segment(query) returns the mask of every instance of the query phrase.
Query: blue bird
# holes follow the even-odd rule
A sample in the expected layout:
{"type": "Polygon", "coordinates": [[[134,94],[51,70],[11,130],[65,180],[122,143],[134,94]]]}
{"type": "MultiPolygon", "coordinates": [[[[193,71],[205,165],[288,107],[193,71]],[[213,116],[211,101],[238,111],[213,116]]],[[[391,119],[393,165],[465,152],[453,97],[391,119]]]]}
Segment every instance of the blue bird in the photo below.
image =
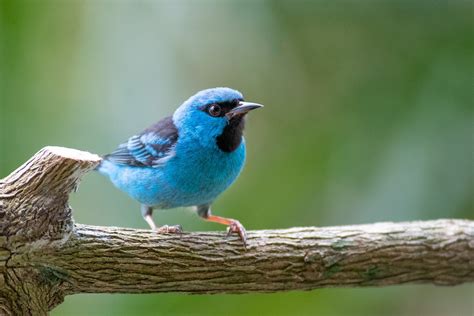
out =
{"type": "Polygon", "coordinates": [[[171,226],[165,225],[157,228],[152,217],[153,209],[165,209],[191,206],[195,207],[197,214],[207,221],[228,225],[228,234],[237,233],[245,244],[246,240],[245,229],[238,220],[211,215],[211,203],[235,181],[244,166],[246,154],[245,142],[243,132],[246,114],[250,111],[264,106],[262,104],[244,102],[242,93],[232,89],[221,87],[201,91],[188,99],[170,116],[165,118],[136,135],[131,137],[110,154],[105,155],[97,170],[108,177],[114,185],[141,203],[142,216],[152,229],[160,233],[181,233],[181,225],[171,226]]]}

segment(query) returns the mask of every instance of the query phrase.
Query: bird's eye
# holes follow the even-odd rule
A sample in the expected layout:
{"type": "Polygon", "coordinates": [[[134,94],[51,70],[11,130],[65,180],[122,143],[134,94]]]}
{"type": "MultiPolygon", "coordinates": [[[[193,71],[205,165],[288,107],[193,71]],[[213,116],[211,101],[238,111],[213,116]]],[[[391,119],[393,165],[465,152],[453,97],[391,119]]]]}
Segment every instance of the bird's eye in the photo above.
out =
{"type": "Polygon", "coordinates": [[[221,107],[217,104],[213,104],[208,108],[208,112],[211,116],[216,117],[220,116],[222,111],[221,107]]]}

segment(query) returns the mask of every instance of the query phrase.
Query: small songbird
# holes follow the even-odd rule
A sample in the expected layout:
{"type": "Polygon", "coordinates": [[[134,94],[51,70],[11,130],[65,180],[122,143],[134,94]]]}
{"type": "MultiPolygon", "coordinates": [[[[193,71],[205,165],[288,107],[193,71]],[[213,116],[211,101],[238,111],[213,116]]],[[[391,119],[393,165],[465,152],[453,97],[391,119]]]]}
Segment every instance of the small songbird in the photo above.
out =
{"type": "Polygon", "coordinates": [[[250,111],[264,106],[262,104],[244,102],[242,93],[232,89],[221,87],[201,91],[188,99],[170,116],[163,119],[138,134],[131,137],[110,154],[104,156],[102,162],[97,168],[100,173],[108,176],[114,185],[141,203],[142,216],[152,229],[160,233],[181,233],[181,225],[171,226],[165,225],[157,228],[152,217],[152,209],[166,209],[179,207],[194,206],[198,215],[208,221],[220,223],[228,226],[228,233],[237,233],[245,244],[246,238],[245,229],[238,220],[211,215],[211,203],[235,181],[242,169],[245,161],[246,151],[243,133],[246,114],[250,111]]]}

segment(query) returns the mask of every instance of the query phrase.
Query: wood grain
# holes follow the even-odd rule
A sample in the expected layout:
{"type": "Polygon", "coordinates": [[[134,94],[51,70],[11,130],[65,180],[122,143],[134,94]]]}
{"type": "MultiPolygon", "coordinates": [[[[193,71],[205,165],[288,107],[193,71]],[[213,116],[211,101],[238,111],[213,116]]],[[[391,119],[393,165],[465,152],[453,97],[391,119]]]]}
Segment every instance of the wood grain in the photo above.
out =
{"type": "Polygon", "coordinates": [[[74,190],[81,176],[95,167],[100,160],[97,155],[56,147],[45,147],[26,163],[0,182],[0,315],[44,315],[63,300],[65,295],[80,293],[133,293],[182,292],[198,294],[211,293],[238,293],[307,290],[325,287],[348,287],[381,286],[409,283],[429,283],[437,285],[454,285],[474,281],[474,222],[467,220],[442,220],[329,227],[306,227],[248,232],[248,246],[246,250],[236,236],[225,237],[224,233],[201,232],[178,235],[158,235],[152,231],[110,227],[102,227],[74,224],[67,201],[69,193],[74,190]]]}

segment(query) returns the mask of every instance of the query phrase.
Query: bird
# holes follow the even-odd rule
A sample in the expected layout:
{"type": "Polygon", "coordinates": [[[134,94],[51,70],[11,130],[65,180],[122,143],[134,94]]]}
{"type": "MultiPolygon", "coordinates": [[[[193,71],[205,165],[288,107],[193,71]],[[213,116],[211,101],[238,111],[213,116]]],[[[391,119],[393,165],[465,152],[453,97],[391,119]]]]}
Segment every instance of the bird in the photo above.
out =
{"type": "Polygon", "coordinates": [[[96,169],[103,175],[107,176],[114,185],[140,203],[141,214],[152,230],[158,233],[183,233],[180,225],[165,225],[158,227],[155,223],[152,216],[154,209],[170,209],[180,207],[193,207],[197,214],[206,221],[218,223],[228,226],[228,235],[236,233],[245,245],[247,240],[245,228],[238,220],[214,215],[211,212],[211,206],[217,197],[222,193],[236,180],[244,166],[246,158],[246,147],[243,135],[246,115],[251,111],[263,107],[261,103],[245,102],[241,92],[227,87],[218,87],[199,91],[180,105],[171,116],[166,117],[137,134],[133,135],[109,154],[105,155],[96,169]]]}

